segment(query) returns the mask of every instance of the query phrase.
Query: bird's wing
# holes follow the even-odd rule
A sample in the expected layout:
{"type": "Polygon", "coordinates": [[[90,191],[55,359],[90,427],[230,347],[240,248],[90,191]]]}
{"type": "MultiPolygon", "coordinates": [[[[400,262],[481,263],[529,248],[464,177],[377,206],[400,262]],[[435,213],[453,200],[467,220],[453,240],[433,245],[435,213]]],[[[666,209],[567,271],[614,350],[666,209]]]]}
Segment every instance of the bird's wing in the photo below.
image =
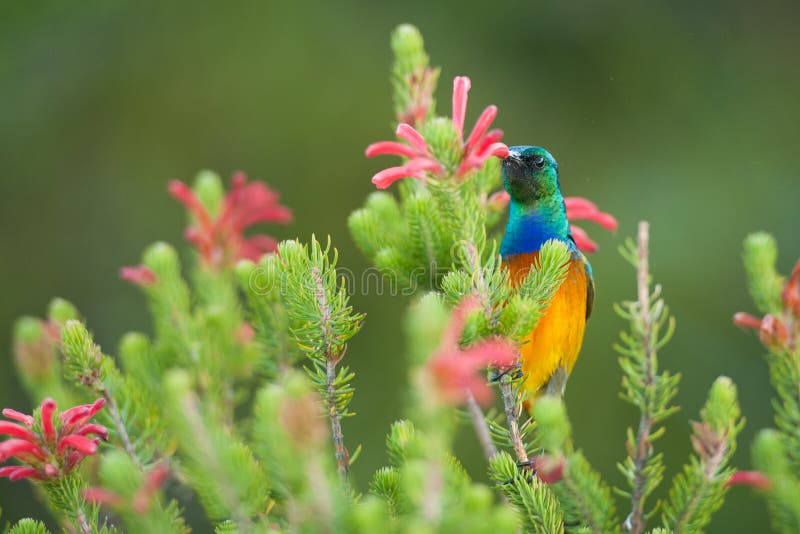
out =
{"type": "Polygon", "coordinates": [[[595,295],[595,289],[591,265],[585,255],[577,249],[573,254],[573,258],[578,259],[582,264],[584,268],[587,284],[586,307],[586,319],[587,321],[592,314],[595,295]]]}
{"type": "Polygon", "coordinates": [[[592,314],[595,295],[595,288],[593,278],[590,267],[588,267],[588,262],[584,264],[586,270],[587,286],[586,318],[587,321],[592,314]]]}

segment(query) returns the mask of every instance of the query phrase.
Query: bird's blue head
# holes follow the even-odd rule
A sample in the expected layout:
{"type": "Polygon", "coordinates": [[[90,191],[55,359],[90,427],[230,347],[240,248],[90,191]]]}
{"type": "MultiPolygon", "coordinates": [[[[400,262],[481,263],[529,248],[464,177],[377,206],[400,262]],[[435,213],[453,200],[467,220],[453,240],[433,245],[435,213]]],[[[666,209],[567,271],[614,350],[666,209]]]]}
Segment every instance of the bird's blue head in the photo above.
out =
{"type": "Polygon", "coordinates": [[[551,154],[543,148],[532,146],[511,146],[509,150],[509,156],[503,160],[502,172],[504,187],[511,197],[512,201],[524,205],[533,205],[549,199],[560,200],[561,195],[558,177],[558,164],[551,154]]]}

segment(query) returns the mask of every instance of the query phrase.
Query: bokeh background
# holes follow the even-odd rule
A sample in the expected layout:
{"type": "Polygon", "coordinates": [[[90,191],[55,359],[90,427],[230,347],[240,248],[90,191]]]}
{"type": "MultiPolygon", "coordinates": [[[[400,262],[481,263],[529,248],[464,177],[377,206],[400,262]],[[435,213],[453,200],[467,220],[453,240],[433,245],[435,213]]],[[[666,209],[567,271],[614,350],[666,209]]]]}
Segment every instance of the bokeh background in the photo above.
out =
{"type": "MultiPolygon", "coordinates": [[[[671,477],[690,452],[689,428],[714,377],[725,373],[737,382],[747,423],[735,461],[744,468],[750,465],[749,447],[756,430],[771,424],[770,387],[758,340],[730,325],[733,311],[751,309],[740,264],[740,243],[747,232],[762,229],[775,233],[781,245],[780,267],[787,272],[800,253],[800,184],[796,153],[800,131],[798,6],[796,2],[694,1],[546,2],[353,2],[138,2],[89,0],[82,2],[1,2],[0,16],[0,406],[32,407],[14,375],[9,336],[14,318],[22,314],[42,314],[52,295],[76,302],[105,349],[113,353],[123,331],[149,329],[141,294],[116,278],[119,266],[136,263],[143,247],[158,239],[182,246],[183,209],[164,192],[168,178],[190,179],[198,169],[243,170],[281,190],[296,214],[296,223],[272,232],[281,237],[332,236],[344,265],[357,271],[368,267],[346,230],[346,217],[371,192],[370,175],[390,161],[366,161],[362,151],[369,142],[391,136],[389,31],[399,22],[413,22],[422,29],[434,64],[443,66],[439,110],[449,113],[450,79],[461,73],[473,77],[468,123],[489,103],[497,104],[508,144],[541,144],[560,160],[564,193],[586,196],[617,216],[622,226],[616,236],[590,227],[602,248],[592,259],[597,280],[597,301],[581,358],[566,393],[577,440],[594,464],[614,483],[622,480],[614,465],[624,457],[624,431],[636,414],[618,399],[619,371],[611,346],[622,323],[611,310],[611,303],[634,296],[634,275],[615,250],[642,217],[652,221],[653,270],[679,323],[675,339],[662,354],[663,366],[683,374],[678,402],[682,405],[662,443],[671,477]]],[[[347,443],[366,447],[354,470],[357,486],[365,490],[371,472],[384,462],[383,437],[391,421],[402,414],[405,373],[402,319],[407,299],[355,294],[353,304],[369,318],[347,354],[357,374],[354,407],[359,416],[345,422],[347,443]]],[[[710,529],[714,532],[759,532],[766,528],[765,506],[748,488],[735,488],[710,529]]],[[[8,521],[40,512],[28,484],[0,481],[0,501],[8,521]]],[[[470,432],[463,432],[458,451],[476,477],[483,477],[481,459],[470,432]]]]}

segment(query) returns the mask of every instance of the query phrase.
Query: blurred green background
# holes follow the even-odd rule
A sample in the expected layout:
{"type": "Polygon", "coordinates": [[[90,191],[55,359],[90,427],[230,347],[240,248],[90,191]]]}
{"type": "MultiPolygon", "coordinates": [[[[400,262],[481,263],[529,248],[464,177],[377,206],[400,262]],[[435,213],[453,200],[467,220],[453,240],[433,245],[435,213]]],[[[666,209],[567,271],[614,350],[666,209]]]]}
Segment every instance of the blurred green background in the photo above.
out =
{"type": "MultiPolygon", "coordinates": [[[[781,246],[780,268],[787,272],[800,253],[797,148],[800,126],[797,2],[693,1],[551,2],[408,1],[391,3],[315,0],[308,2],[117,2],[0,2],[0,405],[29,410],[34,400],[22,393],[12,368],[9,336],[13,320],[21,314],[42,314],[52,295],[75,302],[107,351],[113,352],[123,331],[149,329],[141,294],[116,278],[119,266],[136,263],[144,246],[159,238],[183,246],[184,210],[164,192],[169,178],[190,179],[198,169],[243,170],[281,190],[297,221],[273,232],[281,237],[332,235],[344,265],[357,271],[368,266],[348,235],[345,218],[371,192],[370,176],[391,160],[366,161],[362,150],[370,142],[391,137],[389,32],[399,22],[413,22],[422,29],[434,64],[443,66],[439,110],[449,114],[450,80],[460,73],[473,77],[468,123],[489,103],[497,104],[508,144],[541,144],[559,159],[565,193],[589,197],[621,220],[617,236],[589,227],[602,249],[591,258],[597,278],[597,301],[581,359],[570,382],[566,398],[578,441],[592,462],[614,482],[622,482],[614,464],[624,456],[624,431],[636,414],[618,399],[619,373],[611,346],[622,323],[611,311],[612,302],[634,296],[634,275],[614,249],[642,217],[652,221],[652,268],[678,321],[678,334],[662,355],[663,366],[683,374],[679,402],[683,407],[660,446],[666,451],[670,477],[690,452],[688,430],[714,377],[726,373],[737,382],[747,422],[736,458],[739,466],[750,466],[749,445],[756,430],[771,424],[770,389],[758,339],[734,328],[729,319],[736,310],[751,309],[740,264],[740,242],[749,230],[773,231],[781,246]]],[[[358,487],[365,490],[370,473],[384,461],[383,436],[391,421],[402,413],[404,383],[402,316],[408,300],[356,294],[353,304],[369,318],[347,354],[357,375],[354,408],[360,415],[345,422],[346,441],[366,447],[354,470],[358,487]]],[[[756,532],[766,529],[765,505],[749,489],[735,488],[710,529],[715,532],[756,532]]],[[[0,503],[8,520],[39,513],[28,484],[0,480],[0,503]]],[[[482,464],[471,433],[465,431],[458,449],[473,473],[482,478],[482,464]]]]}

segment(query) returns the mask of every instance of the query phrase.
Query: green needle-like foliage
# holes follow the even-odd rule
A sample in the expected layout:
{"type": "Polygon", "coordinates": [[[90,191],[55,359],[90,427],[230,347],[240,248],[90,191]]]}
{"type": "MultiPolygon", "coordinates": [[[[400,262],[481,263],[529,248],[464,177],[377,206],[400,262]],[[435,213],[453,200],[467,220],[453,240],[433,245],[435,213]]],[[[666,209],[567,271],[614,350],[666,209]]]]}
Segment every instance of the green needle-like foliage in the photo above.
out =
{"type": "Polygon", "coordinates": [[[744,322],[759,329],[760,338],[767,351],[766,359],[771,382],[776,394],[772,404],[775,410],[775,430],[762,430],[758,435],[752,449],[754,465],[767,478],[757,483],[764,490],[774,529],[779,532],[791,533],[800,531],[800,261],[787,279],[776,272],[777,246],[773,237],[765,233],[755,233],[748,236],[744,243],[744,261],[749,283],[749,289],[757,308],[766,315],[761,320],[751,317],[744,322]]]}
{"type": "Polygon", "coordinates": [[[157,488],[148,487],[147,475],[140,470],[130,457],[120,451],[112,451],[103,457],[99,472],[99,479],[104,489],[112,492],[120,502],[114,511],[121,516],[128,530],[132,532],[157,532],[181,534],[189,532],[183,520],[182,511],[176,501],[165,502],[157,492],[157,488]]]}
{"type": "Polygon", "coordinates": [[[638,244],[629,240],[621,250],[622,254],[637,270],[638,287],[638,300],[625,302],[615,308],[617,313],[630,324],[629,331],[621,333],[620,342],[614,347],[620,355],[619,362],[623,373],[622,384],[622,398],[639,409],[640,419],[637,428],[628,428],[626,444],[627,458],[617,466],[628,481],[629,491],[617,490],[620,494],[631,500],[632,510],[626,522],[631,533],[643,532],[648,519],[658,506],[651,511],[646,510],[646,500],[656,489],[662,481],[664,472],[663,455],[655,452],[653,443],[665,433],[666,429],[661,423],[679,409],[672,404],[681,377],[659,369],[658,352],[669,340],[675,328],[674,318],[669,315],[668,309],[660,295],[660,286],[652,290],[649,270],[647,243],[644,235],[640,235],[638,244]]]}
{"type": "Polygon", "coordinates": [[[28,518],[18,521],[8,532],[8,534],[50,534],[50,530],[48,530],[45,524],[41,522],[28,518]]]}
{"type": "Polygon", "coordinates": [[[181,371],[171,371],[164,380],[165,396],[165,415],[178,440],[180,458],[184,465],[184,471],[191,481],[211,519],[217,521],[232,519],[242,528],[250,528],[260,513],[266,510],[268,495],[268,481],[262,468],[249,448],[234,431],[221,425],[215,417],[214,410],[202,405],[194,392],[188,374],[181,371]]]}
{"type": "Polygon", "coordinates": [[[396,28],[391,37],[391,46],[396,59],[392,72],[391,82],[394,90],[393,92],[396,116],[405,120],[411,119],[424,121],[435,113],[435,103],[431,97],[428,106],[424,106],[425,94],[430,95],[434,91],[441,69],[429,67],[429,58],[425,51],[422,35],[418,29],[411,25],[405,24],[396,28]]]}
{"type": "Polygon", "coordinates": [[[111,435],[120,447],[127,452],[135,463],[141,468],[157,455],[157,451],[165,449],[167,445],[164,435],[159,410],[142,383],[131,376],[124,376],[111,358],[103,353],[83,324],[76,320],[68,320],[61,331],[61,342],[65,360],[67,379],[84,388],[93,395],[103,397],[107,402],[106,423],[116,430],[111,435]]]}
{"type": "Polygon", "coordinates": [[[676,533],[684,532],[689,533],[702,532],[711,520],[711,516],[722,505],[727,489],[726,485],[734,471],[729,465],[729,461],[736,447],[736,437],[744,424],[738,404],[735,385],[726,377],[720,377],[713,384],[707,400],[700,413],[701,421],[693,423],[692,443],[696,452],[679,475],[675,477],[663,514],[663,524],[676,533]]]}
{"type": "Polygon", "coordinates": [[[766,495],[773,527],[778,532],[787,534],[800,532],[800,479],[790,464],[786,443],[782,435],[778,431],[766,429],[759,433],[753,446],[753,458],[755,467],[765,474],[769,480],[769,488],[766,495]]]}
{"type": "Polygon", "coordinates": [[[236,268],[240,286],[247,299],[250,311],[249,320],[255,330],[257,340],[263,348],[259,369],[268,378],[275,378],[282,369],[290,367],[298,362],[304,357],[304,353],[298,346],[290,330],[290,319],[288,311],[283,302],[284,288],[281,277],[281,264],[276,255],[264,256],[258,264],[243,259],[236,268]]]}
{"type": "Polygon", "coordinates": [[[744,242],[743,259],[746,273],[748,278],[750,294],[758,310],[763,313],[775,313],[782,309],[781,292],[784,280],[776,271],[776,266],[778,251],[775,239],[767,233],[761,232],[750,234],[744,242]]]}
{"type": "Polygon", "coordinates": [[[259,391],[256,398],[254,410],[254,449],[264,464],[272,482],[271,501],[268,505],[288,528],[301,532],[313,532],[322,524],[331,526],[340,525],[351,501],[349,492],[340,482],[336,474],[336,466],[324,422],[319,415],[319,397],[302,374],[292,371],[282,376],[278,382],[270,384],[259,391]]]}
{"type": "Polygon", "coordinates": [[[52,510],[58,513],[66,523],[83,534],[98,532],[117,531],[112,527],[106,527],[100,519],[99,507],[94,504],[85,501],[83,494],[86,488],[86,483],[80,475],[74,473],[46,481],[42,485],[48,503],[52,510]]]}
{"type": "MultiPolygon", "coordinates": [[[[41,414],[54,407],[49,400],[31,417],[11,411],[0,430],[16,440],[0,450],[18,465],[5,465],[4,477],[31,478],[63,529],[82,534],[121,532],[185,533],[193,527],[176,500],[194,494],[217,533],[317,532],[388,533],[634,533],[701,532],[721,504],[734,470],[729,464],[742,423],[733,384],[726,378],[717,379],[692,433],[695,454],[674,481],[658,527],[649,526],[661,504],[646,503],[664,477],[663,459],[653,447],[674,407],[678,376],[660,369],[659,354],[675,326],[648,271],[647,227],[623,253],[637,268],[638,298],[617,307],[628,326],[617,347],[622,374],[622,398],[639,409],[639,423],[628,429],[627,456],[619,466],[629,487],[618,491],[632,507],[625,520],[618,516],[615,495],[574,442],[564,402],[555,397],[523,398],[519,388],[524,379],[516,358],[520,344],[527,342],[565,278],[572,254],[565,242],[547,241],[527,276],[514,286],[499,255],[495,227],[503,216],[499,161],[498,133],[483,137],[482,154],[474,143],[496,111],[490,107],[474,137],[465,135],[459,122],[437,115],[433,97],[440,69],[431,67],[419,30],[403,24],[392,35],[395,120],[415,128],[423,140],[404,126],[406,145],[382,144],[371,156],[398,149],[410,174],[391,193],[373,192],[348,221],[354,240],[374,265],[364,277],[414,298],[406,319],[408,375],[406,405],[386,436],[386,465],[375,472],[366,490],[349,476],[351,461],[343,426],[355,394],[354,374],[343,358],[366,318],[351,307],[346,277],[331,243],[288,241],[276,244],[267,236],[244,234],[254,222],[289,219],[275,192],[237,176],[228,192],[215,172],[200,171],[191,187],[175,181],[169,191],[189,209],[189,239],[198,249],[184,265],[174,247],[158,242],[144,250],[141,265],[123,270],[123,277],[141,288],[152,316],[152,333],[127,332],[119,343],[118,359],[100,349],[72,304],[56,298],[44,319],[24,317],[14,327],[14,357],[22,381],[36,401],[52,396],[61,406],[75,406],[50,429],[41,414]],[[487,462],[490,484],[472,480],[453,451],[464,420],[472,423],[487,462]],[[84,417],[99,396],[97,422],[84,417]],[[492,407],[492,386],[500,395],[492,407]],[[531,403],[532,419],[522,403],[531,403]]],[[[768,235],[749,237],[744,254],[754,301],[771,318],[760,325],[777,394],[776,430],[759,434],[753,461],[769,479],[768,501],[777,530],[796,533],[800,524],[800,370],[797,329],[800,298],[775,270],[776,246],[768,235]]],[[[34,534],[48,532],[42,523],[23,519],[7,531],[34,534]]]]}
{"type": "Polygon", "coordinates": [[[534,411],[534,417],[537,423],[538,440],[545,454],[557,462],[563,460],[565,464],[562,479],[550,485],[551,490],[557,496],[563,511],[563,520],[568,530],[583,528],[595,533],[620,532],[620,524],[616,517],[615,506],[610,488],[590,465],[580,450],[575,450],[572,442],[570,426],[562,400],[551,397],[545,397],[537,401],[534,411]]]}
{"type": "Polygon", "coordinates": [[[524,532],[548,534],[558,534],[564,532],[563,517],[560,504],[556,496],[550,488],[535,475],[528,471],[520,469],[510,455],[504,451],[493,457],[490,463],[489,470],[492,479],[497,483],[498,487],[503,494],[515,508],[520,518],[520,525],[524,532]]]}

